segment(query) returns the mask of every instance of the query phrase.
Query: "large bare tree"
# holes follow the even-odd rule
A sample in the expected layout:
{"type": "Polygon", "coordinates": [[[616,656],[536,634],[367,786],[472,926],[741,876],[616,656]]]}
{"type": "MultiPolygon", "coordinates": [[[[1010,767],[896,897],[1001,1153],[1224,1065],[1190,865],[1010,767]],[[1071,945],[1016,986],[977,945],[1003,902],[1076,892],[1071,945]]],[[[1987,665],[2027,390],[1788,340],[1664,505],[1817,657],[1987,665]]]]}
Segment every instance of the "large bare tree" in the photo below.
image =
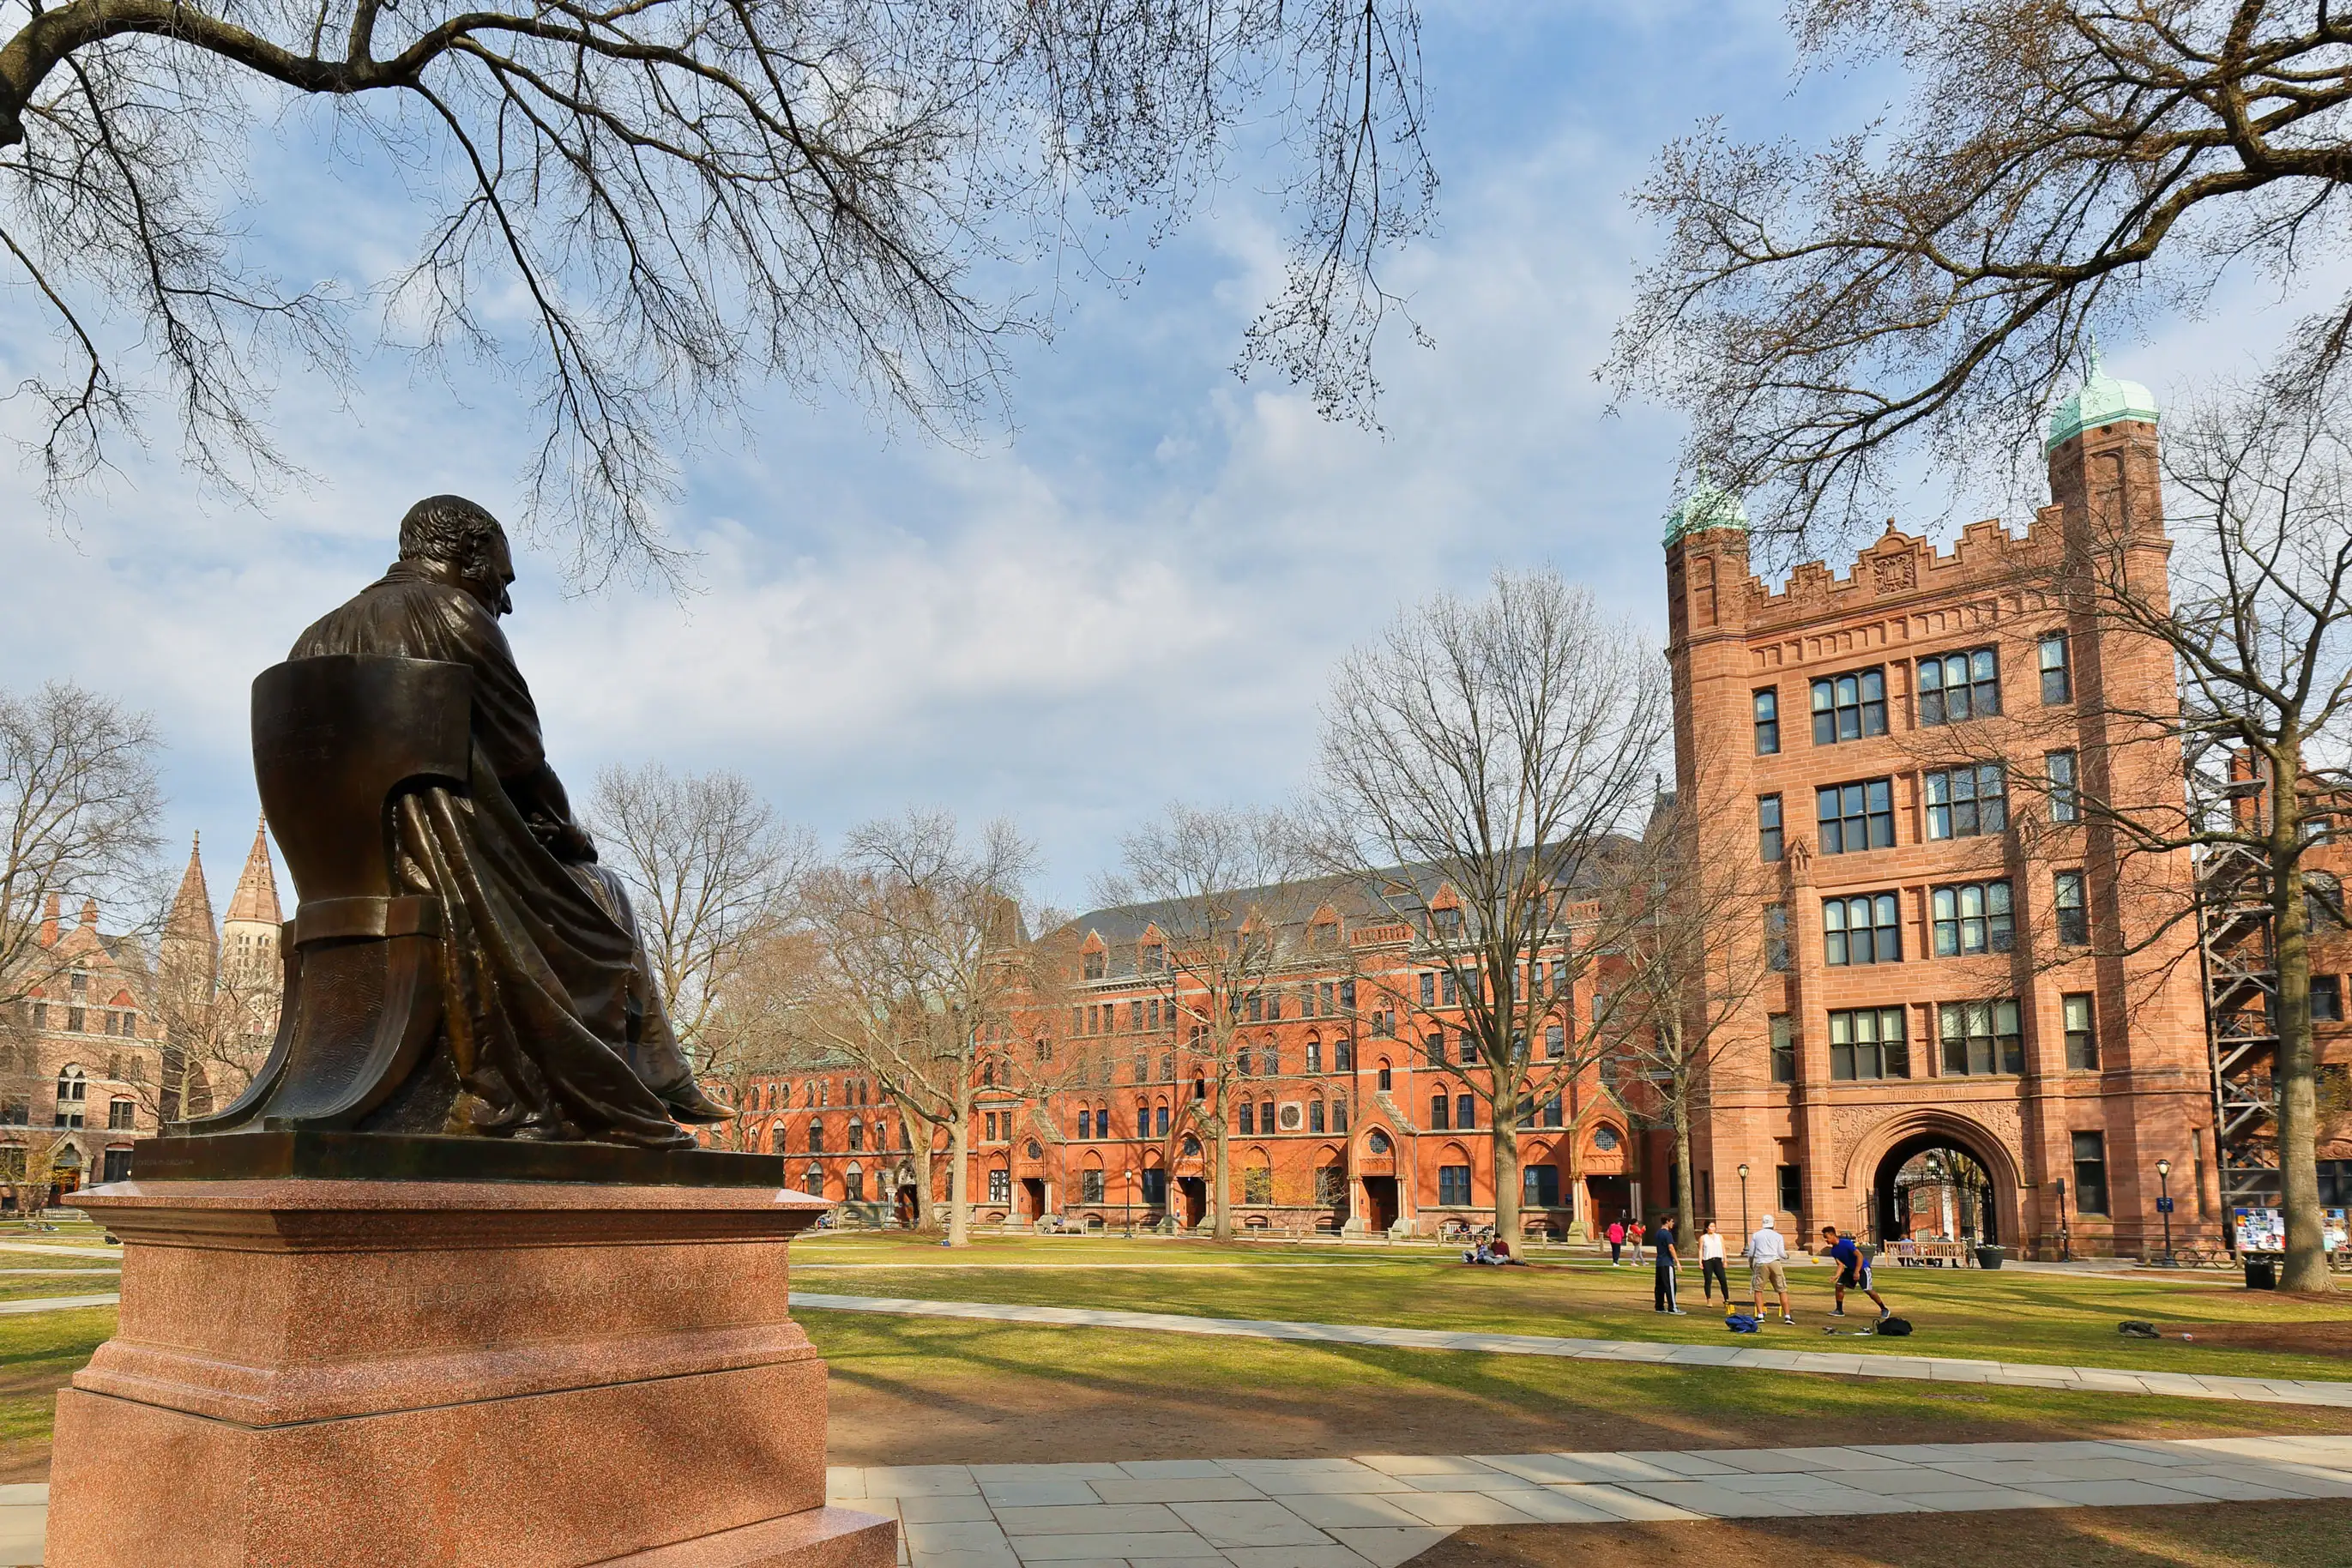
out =
{"type": "MultiPolygon", "coordinates": [[[[633,769],[609,767],[599,774],[587,815],[601,853],[630,889],[632,910],[671,1026],[697,1078],[739,1088],[775,1063],[780,1038],[767,1024],[769,969],[790,922],[795,889],[815,857],[808,834],[782,821],[746,779],[730,772],[677,775],[657,763],[633,769]]],[[[742,1128],[722,1129],[721,1139],[739,1140],[742,1128]]]]}
{"type": "Polygon", "coordinates": [[[912,812],[853,830],[841,859],[810,877],[804,907],[818,949],[813,983],[793,1027],[809,1047],[832,1053],[871,1076],[887,1101],[920,1131],[908,1141],[919,1163],[922,1222],[928,1226],[933,1197],[935,1144],[943,1132],[949,1162],[948,1242],[958,1247],[970,1241],[969,1144],[974,1094],[987,1075],[1013,1078],[1039,1058],[1033,1042],[1014,1036],[1020,1009],[1035,998],[1040,979],[1031,963],[1023,895],[1035,866],[1034,850],[1007,821],[992,822],[972,843],[948,813],[912,812]]]}
{"type": "MultiPolygon", "coordinates": [[[[1220,1240],[1233,1236],[1230,1142],[1236,1092],[1274,1065],[1249,1050],[1250,1004],[1282,1005],[1276,984],[1284,969],[1302,956],[1307,921],[1331,889],[1329,879],[1309,879],[1315,866],[1299,824],[1286,813],[1267,809],[1197,807],[1174,802],[1164,814],[1122,839],[1122,871],[1099,881],[1097,897],[1107,905],[1149,904],[1148,919],[1160,935],[1145,978],[1157,978],[1172,1004],[1187,1062],[1202,1079],[1202,1098],[1180,1100],[1180,1117],[1206,1139],[1211,1153],[1212,1234],[1220,1240]]],[[[1171,1124],[1171,1140],[1187,1130],[1171,1124]]]]}
{"type": "MultiPolygon", "coordinates": [[[[1635,201],[1666,224],[1666,246],[1643,274],[1606,374],[1622,395],[1658,387],[1692,419],[1686,462],[1747,495],[1759,534],[1790,553],[1879,515],[1885,492],[1922,453],[1953,469],[2007,465],[2030,446],[2054,384],[2084,359],[2093,326],[2199,307],[2232,268],[2270,273],[2284,292],[2342,285],[2323,270],[2352,197],[2352,11],[2317,0],[1790,0],[1803,69],[1895,67],[1905,85],[1890,118],[1831,136],[1816,146],[1741,143],[1715,121],[1666,148],[1635,201]]],[[[2316,306],[2274,367],[2282,386],[2313,391],[2340,368],[2352,338],[2352,296],[2316,306]]]]}
{"type": "Polygon", "coordinates": [[[0,22],[0,262],[56,331],[57,354],[25,384],[43,412],[33,447],[53,486],[99,472],[113,440],[142,426],[149,391],[169,389],[184,457],[211,480],[247,487],[281,465],[268,421],[276,365],[289,354],[340,378],[352,366],[351,287],[286,283],[244,232],[258,128],[288,121],[341,164],[352,202],[406,189],[419,230],[413,256],[385,277],[357,279],[386,340],[436,361],[484,358],[535,384],[543,435],[532,472],[535,495],[562,504],[590,568],[663,558],[650,510],[668,487],[665,441],[727,413],[753,377],[852,384],[930,424],[961,425],[992,403],[1011,335],[1039,332],[1118,226],[1163,229],[1219,179],[1241,133],[1277,132],[1293,157],[1284,187],[1295,236],[1284,286],[1250,329],[1244,357],[1297,377],[1332,412],[1366,412],[1372,335],[1396,300],[1380,284],[1379,261],[1424,224],[1435,187],[1423,142],[1417,16],[1410,0],[1243,0],[1206,6],[1097,0],[1043,5],[935,0],[626,0],[471,5],[372,0],[4,0],[0,22]],[[1023,274],[1030,260],[1053,266],[1052,284],[1023,274]]]}
{"type": "Polygon", "coordinates": [[[93,897],[112,910],[150,910],[150,921],[125,932],[134,937],[151,933],[162,912],[151,896],[163,797],[154,763],[160,742],[151,718],[99,694],[68,683],[51,683],[26,695],[0,691],[0,1019],[14,1016],[16,1004],[53,977],[54,965],[40,940],[43,913],[52,898],[93,897]]]}
{"type": "Polygon", "coordinates": [[[1326,707],[1319,797],[1326,856],[1414,933],[1414,963],[1444,976],[1475,1058],[1450,1065],[1489,1113],[1498,1232],[1517,1238],[1521,1198],[1518,1146],[1521,1114],[1570,1089],[1608,1020],[1565,1028],[1578,982],[1611,941],[1597,926],[1572,933],[1568,906],[1601,885],[1652,805],[1670,714],[1665,667],[1637,626],[1603,613],[1589,590],[1544,571],[1496,574],[1490,595],[1475,604],[1444,594],[1404,614],[1378,640],[1343,661],[1326,707]],[[1568,1047],[1555,1055],[1547,1033],[1558,1021],[1568,1047]]]}

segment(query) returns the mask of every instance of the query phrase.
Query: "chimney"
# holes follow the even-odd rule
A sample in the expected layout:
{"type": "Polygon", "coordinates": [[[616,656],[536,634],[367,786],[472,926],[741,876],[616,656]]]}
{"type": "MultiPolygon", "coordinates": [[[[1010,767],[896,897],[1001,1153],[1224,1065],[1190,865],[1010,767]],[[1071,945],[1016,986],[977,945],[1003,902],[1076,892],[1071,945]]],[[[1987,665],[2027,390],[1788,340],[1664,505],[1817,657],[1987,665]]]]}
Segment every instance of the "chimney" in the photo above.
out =
{"type": "Polygon", "coordinates": [[[98,926],[99,913],[98,903],[94,897],[86,897],[79,917],[79,925],[82,930],[95,933],[98,926]]]}
{"type": "Polygon", "coordinates": [[[50,891],[46,898],[44,916],[40,930],[40,942],[45,947],[54,945],[58,939],[60,912],[60,897],[56,891],[50,891]]]}

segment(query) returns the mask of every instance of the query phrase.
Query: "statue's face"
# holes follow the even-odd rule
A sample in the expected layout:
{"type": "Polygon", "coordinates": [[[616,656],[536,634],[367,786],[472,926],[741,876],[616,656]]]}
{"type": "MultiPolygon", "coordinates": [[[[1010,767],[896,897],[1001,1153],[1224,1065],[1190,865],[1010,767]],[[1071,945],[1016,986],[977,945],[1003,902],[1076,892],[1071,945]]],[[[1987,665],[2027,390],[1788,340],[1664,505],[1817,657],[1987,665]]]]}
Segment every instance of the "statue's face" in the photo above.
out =
{"type": "Polygon", "coordinates": [[[515,579],[509,546],[502,530],[495,530],[476,565],[467,574],[465,584],[467,590],[496,616],[511,613],[512,605],[508,588],[515,579]]]}

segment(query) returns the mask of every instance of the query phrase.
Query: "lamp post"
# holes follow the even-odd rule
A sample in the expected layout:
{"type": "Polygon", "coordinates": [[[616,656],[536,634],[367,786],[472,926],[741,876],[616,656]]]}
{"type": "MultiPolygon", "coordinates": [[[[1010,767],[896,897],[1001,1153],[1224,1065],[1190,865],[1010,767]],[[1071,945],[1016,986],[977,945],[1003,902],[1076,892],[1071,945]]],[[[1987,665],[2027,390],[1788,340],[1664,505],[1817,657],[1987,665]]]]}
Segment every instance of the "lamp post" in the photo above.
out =
{"type": "Polygon", "coordinates": [[[2168,1194],[2168,1176],[2171,1166],[2169,1160],[2159,1158],[2156,1163],[2160,1184],[2159,1212],[2163,1221],[2165,1267],[2176,1267],[2171,1237],[2171,1216],[2173,1205],[2168,1194]]]}
{"type": "Polygon", "coordinates": [[[1741,1188],[1742,1219],[1742,1235],[1743,1244],[1751,1228],[1748,1204],[1748,1183],[1749,1165],[1743,1162],[1737,1167],[1741,1188]]]}
{"type": "Polygon", "coordinates": [[[2053,1180],[2053,1185],[2058,1204],[2058,1235],[2062,1261],[2071,1261],[2071,1240],[2066,1217],[2066,1178],[2060,1177],[2053,1180]]]}
{"type": "Polygon", "coordinates": [[[1123,1213],[1123,1226],[1126,1238],[1131,1239],[1133,1236],[1132,1222],[1132,1209],[1137,1174],[1134,1167],[1128,1167],[1125,1173],[1125,1180],[1123,1213]]]}

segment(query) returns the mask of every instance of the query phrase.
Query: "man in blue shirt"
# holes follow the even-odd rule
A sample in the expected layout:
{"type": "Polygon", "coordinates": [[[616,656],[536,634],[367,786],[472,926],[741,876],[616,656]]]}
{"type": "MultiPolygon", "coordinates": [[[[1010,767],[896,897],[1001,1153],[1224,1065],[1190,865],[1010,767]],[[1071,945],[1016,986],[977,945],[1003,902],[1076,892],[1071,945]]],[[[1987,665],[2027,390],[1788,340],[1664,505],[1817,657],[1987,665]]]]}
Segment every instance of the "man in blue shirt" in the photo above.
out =
{"type": "Polygon", "coordinates": [[[1878,1306],[1881,1322],[1891,1316],[1891,1309],[1874,1288],[1871,1268],[1854,1238],[1843,1235],[1834,1226],[1823,1226],[1822,1234],[1826,1251],[1838,1269],[1834,1289],[1835,1303],[1831,1317],[1844,1317],[1844,1296],[1849,1289],[1859,1289],[1878,1306]]]}

